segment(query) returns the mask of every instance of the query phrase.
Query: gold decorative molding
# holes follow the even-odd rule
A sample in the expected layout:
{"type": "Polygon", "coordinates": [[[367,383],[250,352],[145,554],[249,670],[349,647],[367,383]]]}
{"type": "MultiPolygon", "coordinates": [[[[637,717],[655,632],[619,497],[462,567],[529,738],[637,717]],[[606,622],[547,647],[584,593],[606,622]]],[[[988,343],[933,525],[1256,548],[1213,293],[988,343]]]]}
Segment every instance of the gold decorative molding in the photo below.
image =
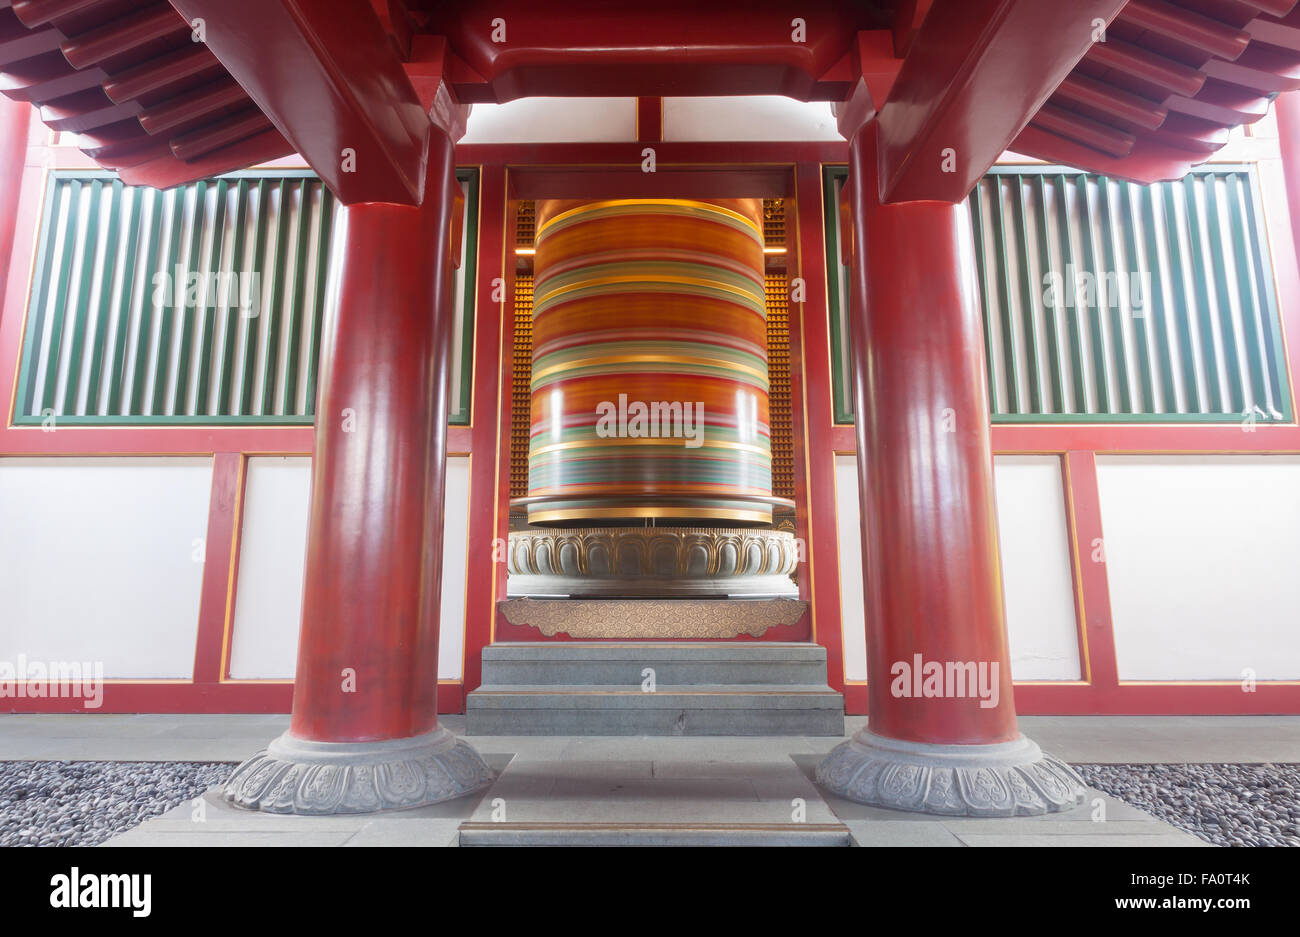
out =
{"type": "Polygon", "coordinates": [[[792,532],[765,529],[634,527],[599,527],[591,528],[537,528],[509,532],[508,570],[509,574],[596,578],[657,577],[719,579],[759,576],[791,576],[797,565],[797,544],[792,532]]]}

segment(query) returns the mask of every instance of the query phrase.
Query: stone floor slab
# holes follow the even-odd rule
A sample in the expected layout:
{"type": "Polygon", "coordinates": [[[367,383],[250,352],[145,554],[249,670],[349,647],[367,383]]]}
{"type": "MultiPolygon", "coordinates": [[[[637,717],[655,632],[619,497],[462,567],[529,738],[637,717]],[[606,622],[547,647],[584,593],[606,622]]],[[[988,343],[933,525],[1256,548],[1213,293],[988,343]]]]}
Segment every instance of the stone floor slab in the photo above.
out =
{"type": "MultiPolygon", "coordinates": [[[[781,839],[803,800],[804,821],[833,840],[843,828],[861,845],[1202,845],[1200,840],[1094,789],[1080,809],[1041,817],[987,819],[943,818],[870,807],[825,794],[812,782],[817,763],[840,740],[819,738],[521,737],[471,738],[498,776],[492,787],[478,795],[412,811],[368,817],[302,818],[252,813],[231,808],[214,791],[206,795],[206,823],[195,824],[191,802],[111,841],[111,845],[152,842],[224,845],[451,844],[462,822],[489,823],[503,816],[510,824],[604,824],[610,828],[651,830],[664,822],[751,831],[740,836],[781,839]],[[1092,822],[1098,802],[1104,810],[1105,822],[1092,822]]],[[[285,715],[124,715],[80,714],[0,716],[0,760],[241,761],[279,734],[289,722],[285,715]]],[[[1022,717],[1022,729],[1056,755],[1075,763],[1300,762],[1300,717],[1075,717],[1022,717]]],[[[464,732],[462,716],[441,719],[450,730],[464,732]]],[[[536,841],[543,833],[516,830],[519,839],[536,841]]],[[[848,717],[848,731],[859,729],[865,719],[848,717]]],[[[594,838],[617,839],[624,834],[605,832],[594,838]]]]}
{"type": "Polygon", "coordinates": [[[342,845],[349,847],[446,847],[458,845],[459,829],[463,821],[459,819],[454,820],[426,818],[385,818],[371,820],[342,845]]]}
{"type": "Polygon", "coordinates": [[[609,823],[590,822],[576,824],[468,823],[461,827],[459,845],[464,846],[633,846],[666,847],[715,846],[844,847],[852,844],[851,834],[843,824],[681,823],[609,823]]]}
{"type": "Polygon", "coordinates": [[[342,846],[356,835],[355,831],[300,831],[291,833],[272,831],[193,831],[153,830],[142,827],[111,839],[102,846],[107,847],[133,846],[174,848],[179,847],[325,847],[342,846]]]}
{"type": "Polygon", "coordinates": [[[1113,836],[1080,836],[1034,835],[989,833],[985,834],[964,834],[959,837],[965,845],[972,847],[1075,847],[1104,848],[1121,847],[1125,848],[1142,847],[1192,847],[1210,845],[1198,839],[1184,834],[1123,835],[1113,836]]]}
{"type": "Polygon", "coordinates": [[[861,820],[845,820],[845,824],[850,829],[855,845],[862,847],[952,847],[963,848],[965,844],[942,824],[906,821],[883,823],[861,820]]]}

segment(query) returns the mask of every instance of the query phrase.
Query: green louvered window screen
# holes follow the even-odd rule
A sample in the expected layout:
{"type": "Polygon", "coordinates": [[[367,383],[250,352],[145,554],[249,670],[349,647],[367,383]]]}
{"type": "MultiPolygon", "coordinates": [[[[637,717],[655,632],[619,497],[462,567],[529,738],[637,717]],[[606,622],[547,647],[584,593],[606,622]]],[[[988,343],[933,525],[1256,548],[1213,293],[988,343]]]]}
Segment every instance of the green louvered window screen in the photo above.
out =
{"type": "MultiPolygon", "coordinates": [[[[1181,181],[1143,186],[1058,167],[998,167],[983,178],[969,199],[979,290],[985,316],[985,350],[993,422],[1286,422],[1292,413],[1274,285],[1253,168],[1223,164],[1197,169],[1181,181]]],[[[837,417],[852,421],[851,396],[840,400],[850,378],[836,375],[837,417]]],[[[840,309],[834,309],[833,333],[848,328],[840,309]]],[[[847,368],[844,349],[836,348],[835,366],[847,368]]]]}
{"type": "MultiPolygon", "coordinates": [[[[303,170],[256,171],[235,174],[163,191],[124,185],[107,173],[55,172],[49,182],[28,312],[15,418],[20,425],[251,423],[309,424],[314,416],[323,321],[330,301],[331,272],[340,246],[338,203],[316,176],[303,170]]],[[[466,194],[465,263],[457,272],[458,321],[451,422],[468,423],[478,173],[468,170],[459,174],[466,194]]]]}

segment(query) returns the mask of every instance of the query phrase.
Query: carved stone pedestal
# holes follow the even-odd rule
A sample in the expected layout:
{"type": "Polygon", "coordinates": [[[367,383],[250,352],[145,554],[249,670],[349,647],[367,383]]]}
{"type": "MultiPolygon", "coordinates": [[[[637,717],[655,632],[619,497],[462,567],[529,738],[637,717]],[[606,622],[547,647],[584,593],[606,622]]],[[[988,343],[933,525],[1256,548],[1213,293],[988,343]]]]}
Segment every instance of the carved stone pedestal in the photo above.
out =
{"type": "Polygon", "coordinates": [[[798,548],[793,532],[779,530],[738,528],[598,527],[590,528],[536,528],[510,532],[507,588],[509,596],[590,596],[664,598],[768,595],[798,598],[798,587],[791,577],[798,565],[798,548]]]}
{"type": "Polygon", "coordinates": [[[238,766],[223,791],[226,800],[238,806],[266,812],[305,815],[353,814],[424,806],[444,801],[481,789],[490,783],[493,775],[475,749],[442,727],[425,735],[387,741],[356,743],[314,742],[281,735],[264,750],[238,766]]]}
{"type": "Polygon", "coordinates": [[[817,768],[816,781],[828,791],[857,802],[899,810],[951,816],[1029,816],[1068,810],[1083,804],[1086,786],[1076,772],[1062,761],[1043,753],[1036,743],[1023,736],[1010,742],[979,745],[928,744],[889,739],[864,729],[834,749],[817,768]]]}
{"type": "Polygon", "coordinates": [[[750,599],[536,599],[524,597],[497,602],[498,611],[512,625],[536,628],[543,636],[550,637],[563,633],[574,639],[726,639],[744,635],[759,637],[772,627],[794,625],[808,610],[808,602],[789,598],[750,599]]]}

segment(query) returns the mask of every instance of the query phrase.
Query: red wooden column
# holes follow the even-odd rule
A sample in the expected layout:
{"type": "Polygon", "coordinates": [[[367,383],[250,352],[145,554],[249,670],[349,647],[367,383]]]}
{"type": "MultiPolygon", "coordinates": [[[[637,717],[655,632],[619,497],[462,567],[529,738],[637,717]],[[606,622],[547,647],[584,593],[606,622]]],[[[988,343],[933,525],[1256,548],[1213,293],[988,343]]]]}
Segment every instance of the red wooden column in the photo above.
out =
{"type": "Polygon", "coordinates": [[[1300,92],[1280,93],[1275,99],[1274,104],[1291,225],[1298,258],[1300,258],[1300,92]]]}
{"type": "Polygon", "coordinates": [[[328,328],[322,354],[322,390],[317,413],[310,528],[304,584],[303,617],[290,730],[237,770],[227,785],[227,798],[243,806],[269,811],[314,814],[362,812],[435,803],[484,786],[491,776],[475,750],[437,725],[436,708],[439,596],[452,324],[453,208],[457,192],[452,140],[436,126],[430,133],[422,204],[358,203],[348,209],[338,309],[328,328]]]}
{"type": "Polygon", "coordinates": [[[819,768],[819,780],[830,789],[856,800],[896,808],[946,814],[1013,815],[1063,810],[1081,803],[1084,788],[1074,772],[1019,734],[1014,709],[1001,580],[980,310],[968,216],[964,204],[941,200],[882,204],[877,173],[876,125],[873,120],[850,137],[851,216],[853,233],[850,302],[866,601],[869,726],[835,750],[819,768]]]}
{"type": "Polygon", "coordinates": [[[0,95],[0,303],[6,294],[7,275],[11,258],[27,149],[31,106],[25,102],[14,102],[0,95]]]}

